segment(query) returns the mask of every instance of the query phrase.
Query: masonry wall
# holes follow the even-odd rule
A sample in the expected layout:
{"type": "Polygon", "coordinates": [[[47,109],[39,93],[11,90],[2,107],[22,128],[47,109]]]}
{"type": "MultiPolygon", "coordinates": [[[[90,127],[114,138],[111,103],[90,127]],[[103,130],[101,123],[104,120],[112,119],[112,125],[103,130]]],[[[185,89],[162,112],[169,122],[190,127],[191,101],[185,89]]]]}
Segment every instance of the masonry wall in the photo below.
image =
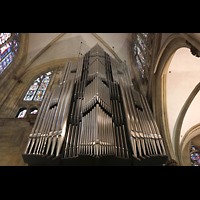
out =
{"type": "Polygon", "coordinates": [[[0,166],[26,166],[28,165],[23,162],[22,154],[24,153],[27,143],[29,134],[31,133],[32,125],[29,118],[22,119],[12,118],[3,118],[5,119],[0,119],[0,166]]]}

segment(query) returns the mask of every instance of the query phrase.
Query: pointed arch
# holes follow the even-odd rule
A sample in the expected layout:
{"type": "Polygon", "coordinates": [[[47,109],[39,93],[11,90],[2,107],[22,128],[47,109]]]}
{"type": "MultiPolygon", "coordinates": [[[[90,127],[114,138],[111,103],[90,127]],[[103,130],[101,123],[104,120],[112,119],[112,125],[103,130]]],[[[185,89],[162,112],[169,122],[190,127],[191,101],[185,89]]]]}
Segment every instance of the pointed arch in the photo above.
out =
{"type": "Polygon", "coordinates": [[[26,101],[42,101],[42,100],[44,96],[51,79],[51,78],[53,74],[53,70],[52,70],[50,71],[49,71],[43,74],[40,74],[34,81],[29,88],[23,100],[26,101]]]}
{"type": "Polygon", "coordinates": [[[155,63],[154,73],[152,83],[152,103],[154,115],[156,119],[159,129],[163,136],[166,144],[168,154],[170,159],[173,159],[178,161],[178,158],[174,151],[170,133],[169,128],[168,120],[167,105],[167,95],[166,97],[167,89],[167,74],[169,66],[174,54],[175,53],[177,49],[184,47],[190,48],[190,47],[186,42],[186,40],[182,35],[178,34],[171,34],[165,42],[159,52],[155,63]]]}
{"type": "Polygon", "coordinates": [[[177,155],[179,162],[181,162],[181,149],[179,144],[180,138],[181,129],[183,122],[184,119],[187,111],[188,109],[195,97],[198,93],[200,89],[200,81],[193,90],[187,99],[182,108],[180,112],[176,121],[173,133],[173,143],[176,155],[177,155]]]}
{"type": "Polygon", "coordinates": [[[200,123],[199,123],[195,125],[190,128],[185,134],[182,140],[180,145],[181,155],[181,159],[180,161],[182,165],[186,166],[190,166],[191,164],[191,159],[189,154],[189,150],[191,147],[191,142],[193,139],[194,138],[200,134],[200,123]]]}
{"type": "Polygon", "coordinates": [[[23,107],[21,107],[17,113],[16,118],[25,118],[25,117],[27,113],[27,109],[24,105],[23,107]]]}

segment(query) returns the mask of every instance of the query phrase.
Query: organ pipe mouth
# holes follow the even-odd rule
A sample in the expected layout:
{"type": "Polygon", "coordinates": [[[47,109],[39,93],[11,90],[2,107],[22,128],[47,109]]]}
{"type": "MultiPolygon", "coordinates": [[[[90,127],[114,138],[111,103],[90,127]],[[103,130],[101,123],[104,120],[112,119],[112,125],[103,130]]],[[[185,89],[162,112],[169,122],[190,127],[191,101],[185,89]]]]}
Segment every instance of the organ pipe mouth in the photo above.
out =
{"type": "Polygon", "coordinates": [[[56,102],[52,104],[49,108],[50,109],[52,109],[58,105],[58,102],[56,102]]]}

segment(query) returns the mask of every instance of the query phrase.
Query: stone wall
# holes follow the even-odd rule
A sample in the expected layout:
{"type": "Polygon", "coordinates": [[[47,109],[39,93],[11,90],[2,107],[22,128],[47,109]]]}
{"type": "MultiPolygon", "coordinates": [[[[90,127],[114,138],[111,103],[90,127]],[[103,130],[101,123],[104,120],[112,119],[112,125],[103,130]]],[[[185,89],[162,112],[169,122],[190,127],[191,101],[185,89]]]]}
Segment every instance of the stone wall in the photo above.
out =
{"type": "Polygon", "coordinates": [[[3,118],[5,119],[0,119],[0,166],[27,166],[27,164],[23,162],[22,154],[24,153],[27,143],[29,134],[31,133],[32,125],[34,123],[30,123],[30,119],[28,118],[22,119],[12,118],[3,118]]]}

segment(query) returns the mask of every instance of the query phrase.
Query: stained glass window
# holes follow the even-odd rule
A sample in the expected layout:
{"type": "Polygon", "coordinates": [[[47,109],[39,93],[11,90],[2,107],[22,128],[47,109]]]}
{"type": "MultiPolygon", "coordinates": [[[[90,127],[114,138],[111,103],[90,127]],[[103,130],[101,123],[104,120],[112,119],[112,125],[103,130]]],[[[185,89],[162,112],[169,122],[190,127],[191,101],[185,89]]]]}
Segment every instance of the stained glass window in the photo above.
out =
{"type": "Polygon", "coordinates": [[[197,147],[193,146],[191,146],[190,153],[191,162],[192,166],[200,166],[200,151],[197,147]]]}
{"type": "Polygon", "coordinates": [[[137,47],[137,52],[143,65],[145,65],[145,59],[139,47],[137,47]]]}
{"type": "Polygon", "coordinates": [[[11,33],[0,33],[0,45],[4,44],[11,36],[11,33]]]}
{"type": "Polygon", "coordinates": [[[39,85],[40,81],[39,82],[37,78],[32,85],[30,87],[24,99],[26,101],[32,101],[33,98],[36,92],[39,85]]]}
{"type": "Polygon", "coordinates": [[[16,117],[19,118],[24,118],[25,117],[27,112],[27,108],[20,108],[16,117]]]}
{"type": "Polygon", "coordinates": [[[38,112],[38,108],[36,107],[34,107],[30,109],[30,114],[37,114],[38,112]]]}
{"type": "Polygon", "coordinates": [[[52,75],[53,71],[50,71],[38,77],[33,83],[30,87],[26,94],[24,98],[24,101],[42,101],[42,100],[44,96],[52,75]]]}
{"type": "Polygon", "coordinates": [[[37,114],[38,112],[38,110],[36,109],[32,111],[31,110],[30,114],[37,114]]]}
{"type": "Polygon", "coordinates": [[[146,46],[140,35],[138,33],[137,38],[137,39],[139,43],[143,50],[147,49],[146,48],[146,46]]]}
{"type": "Polygon", "coordinates": [[[19,33],[0,33],[0,74],[5,70],[8,65],[12,62],[15,55],[17,54],[19,46],[19,33]]]}
{"type": "Polygon", "coordinates": [[[147,61],[150,55],[149,56],[149,52],[151,48],[151,42],[148,40],[151,40],[151,37],[149,37],[149,33],[134,33],[133,36],[133,42],[134,44],[133,49],[133,53],[136,60],[136,62],[138,66],[139,71],[140,71],[142,79],[143,78],[147,77],[146,76],[145,74],[147,73],[145,70],[146,67],[148,69],[149,65],[148,67],[147,61]]]}
{"type": "Polygon", "coordinates": [[[141,62],[137,54],[136,56],[136,61],[138,65],[138,67],[140,71],[142,74],[142,78],[144,78],[144,70],[141,62]]]}

